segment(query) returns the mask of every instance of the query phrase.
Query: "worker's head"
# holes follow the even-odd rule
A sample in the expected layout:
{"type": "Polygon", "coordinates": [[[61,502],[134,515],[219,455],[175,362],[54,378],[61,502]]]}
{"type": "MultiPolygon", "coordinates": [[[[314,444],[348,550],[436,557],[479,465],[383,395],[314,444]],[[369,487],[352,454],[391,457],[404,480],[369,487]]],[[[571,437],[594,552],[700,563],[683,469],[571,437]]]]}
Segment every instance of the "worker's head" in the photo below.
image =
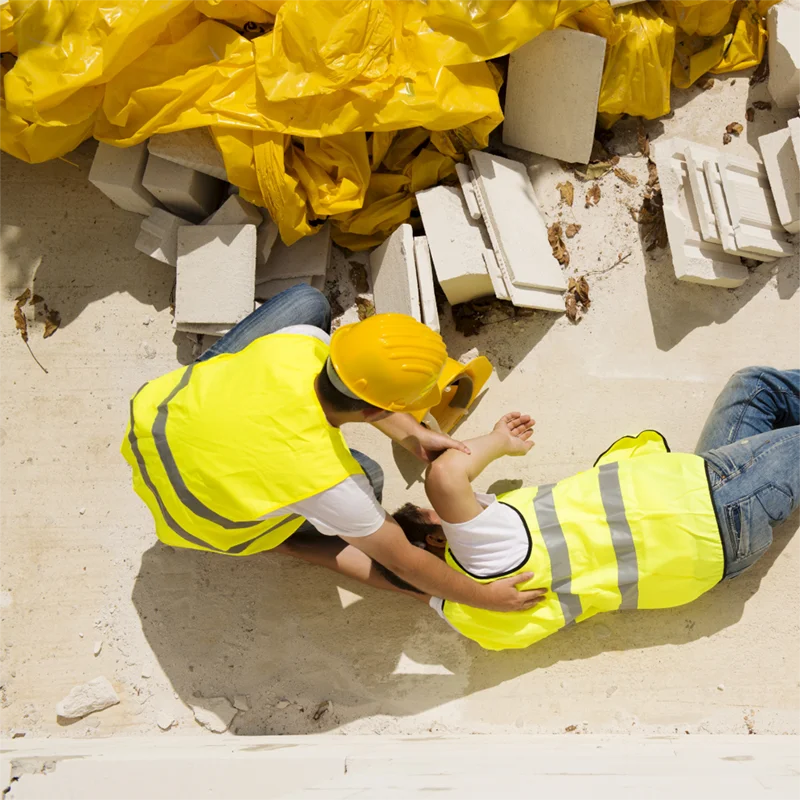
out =
{"type": "Polygon", "coordinates": [[[435,406],[442,397],[437,382],[447,360],[446,348],[440,335],[411,317],[403,314],[378,314],[356,323],[340,327],[332,336],[329,358],[318,382],[320,394],[332,409],[339,412],[363,412],[366,419],[373,420],[382,412],[408,412],[435,406]]]}
{"type": "Polygon", "coordinates": [[[407,503],[393,513],[393,517],[411,543],[443,559],[447,542],[439,517],[433,509],[417,506],[411,503],[407,503]]]}

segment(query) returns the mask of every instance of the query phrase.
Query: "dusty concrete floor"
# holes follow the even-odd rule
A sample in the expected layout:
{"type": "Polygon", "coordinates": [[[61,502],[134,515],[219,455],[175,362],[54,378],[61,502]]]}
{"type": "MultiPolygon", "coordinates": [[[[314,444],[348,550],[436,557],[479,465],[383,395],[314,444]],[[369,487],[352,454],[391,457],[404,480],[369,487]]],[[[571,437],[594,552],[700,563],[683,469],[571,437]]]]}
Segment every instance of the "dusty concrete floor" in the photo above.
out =
{"type": "MultiPolygon", "coordinates": [[[[267,555],[242,560],[163,548],[154,539],[149,514],[130,488],[129,470],[118,453],[130,396],[144,381],[189,360],[192,348],[170,326],[169,302],[173,271],[133,250],[140,218],[117,209],[86,181],[93,146],[86,144],[68,159],[32,167],[2,156],[2,606],[3,734],[15,727],[34,735],[88,736],[157,733],[156,718],[163,711],[178,722],[165,736],[200,735],[188,706],[198,696],[247,694],[252,710],[238,713],[231,729],[240,734],[339,732],[559,732],[572,725],[593,732],[796,732],[798,708],[798,558],[797,517],[777,531],[775,546],[750,573],[681,609],[602,616],[522,652],[489,654],[450,631],[431,611],[410,601],[365,589],[319,569],[267,555]],[[11,300],[35,276],[34,289],[62,313],[61,329],[43,341],[40,322],[32,327],[31,345],[49,374],[41,372],[14,331],[11,300]],[[121,704],[68,727],[59,727],[53,706],[74,685],[99,675],[108,676],[119,692],[121,704]],[[315,723],[312,712],[326,699],[333,708],[315,723]]],[[[748,364],[800,365],[800,272],[795,258],[760,266],[740,290],[729,291],[675,282],[668,250],[645,255],[627,205],[638,205],[647,165],[641,157],[625,156],[622,165],[641,179],[634,189],[607,175],[598,207],[585,210],[577,181],[575,206],[563,216],[584,226],[570,244],[570,273],[589,273],[593,306],[579,326],[549,314],[488,325],[477,338],[462,338],[445,315],[445,335],[453,357],[477,345],[498,367],[487,395],[458,432],[465,437],[483,432],[507,409],[530,410],[538,421],[535,450],[528,459],[495,463],[481,479],[479,489],[558,479],[587,466],[616,437],[652,426],[662,431],[676,450],[691,450],[714,398],[730,373],[748,364]],[[628,252],[623,264],[599,274],[628,252]]],[[[767,98],[765,84],[749,87],[746,74],[720,79],[711,90],[679,93],[672,117],[647,125],[652,135],[681,135],[719,147],[725,124],[738,119],[747,129],[727,147],[733,153],[755,154],[756,136],[785,125],[786,114],[760,112],[749,126],[743,117],[749,101],[767,98]]],[[[347,430],[348,441],[379,459],[387,473],[387,507],[424,496],[407,461],[395,462],[389,443],[368,429],[347,430]]],[[[563,172],[552,161],[527,157],[543,204],[552,216],[563,172]]],[[[610,146],[623,154],[635,152],[633,129],[623,127],[610,146]]]]}

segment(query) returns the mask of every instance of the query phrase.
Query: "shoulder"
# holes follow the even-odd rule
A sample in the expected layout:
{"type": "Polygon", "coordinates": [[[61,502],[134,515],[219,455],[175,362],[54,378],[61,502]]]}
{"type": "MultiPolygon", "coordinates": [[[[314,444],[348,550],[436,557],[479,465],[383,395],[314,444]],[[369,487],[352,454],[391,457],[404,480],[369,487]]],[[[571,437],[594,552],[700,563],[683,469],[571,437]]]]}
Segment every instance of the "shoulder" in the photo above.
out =
{"type": "Polygon", "coordinates": [[[378,501],[366,476],[361,473],[349,477],[327,490],[292,505],[292,510],[301,515],[323,534],[330,535],[344,535],[350,537],[368,536],[376,532],[385,521],[387,514],[378,501]]]}

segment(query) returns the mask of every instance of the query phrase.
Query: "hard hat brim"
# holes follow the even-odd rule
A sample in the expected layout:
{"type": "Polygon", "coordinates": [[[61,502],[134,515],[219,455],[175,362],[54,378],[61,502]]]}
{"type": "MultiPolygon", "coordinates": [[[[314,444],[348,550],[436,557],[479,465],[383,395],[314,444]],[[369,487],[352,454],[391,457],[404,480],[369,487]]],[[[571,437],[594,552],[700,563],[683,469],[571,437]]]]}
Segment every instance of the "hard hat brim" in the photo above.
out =
{"type": "Polygon", "coordinates": [[[441,388],[435,384],[431,391],[413,403],[406,406],[397,413],[416,411],[435,407],[441,400],[441,388]]]}

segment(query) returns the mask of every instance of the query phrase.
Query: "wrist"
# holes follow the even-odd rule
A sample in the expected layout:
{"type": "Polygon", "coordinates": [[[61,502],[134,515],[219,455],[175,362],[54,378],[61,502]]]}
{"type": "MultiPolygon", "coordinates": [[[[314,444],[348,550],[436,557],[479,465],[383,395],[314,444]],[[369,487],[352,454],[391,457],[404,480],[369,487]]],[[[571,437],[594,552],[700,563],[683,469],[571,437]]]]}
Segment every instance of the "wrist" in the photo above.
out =
{"type": "Polygon", "coordinates": [[[490,437],[494,451],[498,456],[508,454],[510,447],[509,448],[510,443],[508,435],[504,431],[493,430],[490,437]]]}

